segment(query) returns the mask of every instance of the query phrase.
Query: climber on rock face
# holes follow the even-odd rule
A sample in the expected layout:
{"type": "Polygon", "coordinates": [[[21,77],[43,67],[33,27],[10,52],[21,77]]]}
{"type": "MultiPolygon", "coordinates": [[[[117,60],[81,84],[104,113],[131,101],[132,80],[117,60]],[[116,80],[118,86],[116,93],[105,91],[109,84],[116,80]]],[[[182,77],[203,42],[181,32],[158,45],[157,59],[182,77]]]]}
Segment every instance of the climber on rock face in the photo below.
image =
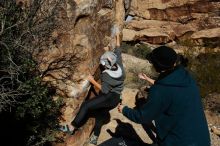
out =
{"type": "MultiPolygon", "coordinates": [[[[71,123],[72,124],[67,125],[68,128],[66,128],[69,132],[74,133],[77,129],[83,125],[85,120],[92,112],[98,115],[101,114],[101,118],[104,118],[108,113],[109,115],[109,110],[113,109],[114,108],[119,104],[122,90],[123,90],[124,85],[125,73],[122,62],[121,54],[119,37],[119,33],[115,36],[116,42],[116,48],[111,48],[111,46],[105,47],[104,46],[105,53],[101,56],[100,61],[100,65],[101,73],[100,77],[101,81],[101,84],[95,81],[92,75],[89,75],[87,79],[92,84],[97,88],[101,91],[100,92],[99,95],[84,102],[81,106],[78,113],[74,119],[71,123]]],[[[97,125],[97,122],[101,121],[102,119],[98,120],[97,118],[96,121],[93,135],[90,139],[90,143],[96,144],[101,128],[102,125],[97,125]]]]}

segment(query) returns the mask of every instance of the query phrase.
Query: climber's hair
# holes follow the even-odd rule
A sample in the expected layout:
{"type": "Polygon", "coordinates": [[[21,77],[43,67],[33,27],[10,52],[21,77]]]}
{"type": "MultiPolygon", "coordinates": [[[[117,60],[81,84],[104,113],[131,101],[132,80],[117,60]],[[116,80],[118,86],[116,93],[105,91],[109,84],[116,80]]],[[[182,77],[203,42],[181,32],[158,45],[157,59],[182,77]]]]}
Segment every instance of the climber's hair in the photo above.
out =
{"type": "MultiPolygon", "coordinates": [[[[110,69],[105,66],[101,64],[100,65],[100,71],[102,72],[107,69],[110,69]]],[[[115,63],[110,70],[115,71],[118,69],[118,65],[115,63]]]]}
{"type": "Polygon", "coordinates": [[[118,70],[118,65],[115,63],[110,70],[114,71],[118,70]]]}

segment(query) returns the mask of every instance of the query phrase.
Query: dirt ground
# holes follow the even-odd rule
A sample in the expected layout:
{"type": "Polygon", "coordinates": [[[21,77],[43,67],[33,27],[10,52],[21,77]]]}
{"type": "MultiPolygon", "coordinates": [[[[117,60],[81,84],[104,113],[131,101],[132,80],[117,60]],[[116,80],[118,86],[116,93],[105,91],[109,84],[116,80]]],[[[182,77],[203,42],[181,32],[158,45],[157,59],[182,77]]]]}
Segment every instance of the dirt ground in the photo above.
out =
{"type": "Polygon", "coordinates": [[[205,98],[204,104],[205,102],[205,112],[206,116],[209,126],[212,143],[212,146],[220,146],[220,94],[214,93],[213,93],[209,95],[205,98]]]}
{"type": "MultiPolygon", "coordinates": [[[[129,120],[116,110],[118,109],[116,108],[110,111],[111,118],[110,122],[102,127],[101,133],[98,140],[98,144],[99,144],[111,138],[112,137],[108,134],[107,129],[109,129],[113,132],[115,132],[115,129],[117,126],[118,125],[115,119],[120,119],[122,122],[129,123],[132,125],[136,132],[143,141],[147,143],[152,143],[152,141],[151,140],[143,129],[141,125],[135,123],[129,120]]],[[[123,99],[122,102],[124,104],[128,105],[130,107],[134,107],[135,105],[135,95],[137,94],[138,90],[139,89],[135,89],[125,88],[122,94],[123,99]]],[[[86,146],[93,146],[95,145],[89,144],[86,146]]]]}
{"type": "MultiPolygon", "coordinates": [[[[111,138],[112,137],[108,134],[107,129],[109,129],[113,132],[115,132],[115,129],[117,126],[118,125],[115,119],[120,119],[122,122],[129,123],[132,125],[136,132],[143,141],[147,143],[152,143],[152,141],[143,129],[141,125],[135,123],[129,120],[120,113],[118,112],[116,108],[110,111],[111,119],[109,123],[103,126],[101,132],[100,136],[98,140],[98,144],[99,144],[111,138]]],[[[220,127],[220,113],[210,111],[209,109],[206,109],[205,112],[209,126],[212,146],[220,146],[220,137],[215,134],[212,132],[212,128],[213,126],[220,127]]],[[[138,91],[138,89],[125,88],[122,94],[123,98],[122,103],[127,105],[131,107],[134,107],[135,105],[135,97],[138,91]]],[[[89,144],[86,146],[93,146],[95,145],[89,144]]],[[[217,99],[220,101],[220,98],[217,99]]]]}

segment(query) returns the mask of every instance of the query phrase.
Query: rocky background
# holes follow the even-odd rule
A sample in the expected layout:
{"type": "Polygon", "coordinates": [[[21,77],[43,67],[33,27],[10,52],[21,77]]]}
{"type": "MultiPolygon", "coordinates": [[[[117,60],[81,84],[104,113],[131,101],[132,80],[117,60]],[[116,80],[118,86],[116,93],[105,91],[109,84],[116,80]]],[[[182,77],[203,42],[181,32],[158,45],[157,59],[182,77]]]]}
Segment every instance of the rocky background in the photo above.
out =
{"type": "Polygon", "coordinates": [[[175,41],[187,39],[191,39],[198,43],[202,43],[204,39],[214,39],[219,41],[220,33],[220,2],[213,0],[133,0],[130,4],[131,6],[127,15],[127,19],[125,23],[125,27],[123,30],[123,41],[140,41],[153,44],[164,44],[175,41]]]}
{"type": "MultiPolygon", "coordinates": [[[[139,42],[153,44],[164,44],[181,40],[189,39],[201,44],[208,39],[214,40],[219,44],[220,32],[220,2],[213,0],[45,0],[38,15],[38,19],[42,20],[47,16],[51,16],[50,23],[54,26],[50,31],[49,35],[41,37],[45,39],[40,41],[46,44],[42,50],[37,50],[33,53],[39,65],[44,81],[56,88],[56,95],[54,99],[58,97],[63,97],[66,105],[62,110],[61,124],[69,123],[77,112],[81,104],[85,99],[90,87],[89,83],[85,80],[88,74],[96,75],[99,59],[104,50],[102,48],[112,41],[112,35],[111,30],[116,24],[123,33],[123,41],[128,42],[139,42]]],[[[87,140],[94,124],[94,120],[90,119],[81,131],[72,136],[65,136],[65,143],[53,144],[59,146],[80,146],[87,140]]],[[[17,4],[25,8],[31,7],[32,0],[16,0],[17,4]]],[[[38,44],[40,40],[32,40],[38,44]]],[[[46,26],[42,25],[42,29],[46,26]]]]}

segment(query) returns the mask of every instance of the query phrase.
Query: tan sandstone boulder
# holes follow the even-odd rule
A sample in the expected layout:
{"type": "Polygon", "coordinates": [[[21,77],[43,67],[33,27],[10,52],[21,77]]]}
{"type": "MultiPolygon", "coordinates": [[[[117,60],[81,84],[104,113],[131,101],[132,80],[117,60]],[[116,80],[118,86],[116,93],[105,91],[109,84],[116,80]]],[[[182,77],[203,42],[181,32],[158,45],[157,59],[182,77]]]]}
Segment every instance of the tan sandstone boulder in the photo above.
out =
{"type": "MultiPolygon", "coordinates": [[[[99,64],[99,59],[102,53],[104,52],[103,47],[110,43],[111,39],[111,28],[116,25],[121,27],[123,27],[124,13],[124,1],[120,0],[116,1],[112,0],[61,0],[63,1],[55,0],[44,0],[37,11],[36,22],[36,27],[41,35],[41,31],[48,29],[47,33],[43,34],[39,37],[33,37],[33,42],[37,44],[42,44],[42,47],[33,51],[33,55],[39,65],[39,69],[43,80],[56,89],[56,95],[55,99],[62,96],[66,105],[62,110],[61,124],[65,124],[70,123],[78,111],[80,106],[85,99],[87,95],[90,85],[86,79],[89,74],[96,75],[96,79],[100,79],[97,73],[99,64]]],[[[94,120],[85,124],[85,128],[75,136],[71,136],[71,138],[67,138],[63,145],[79,146],[83,144],[88,138],[94,124],[94,120]]],[[[16,3],[25,9],[33,5],[33,0],[16,0],[16,3]]]]}
{"type": "MultiPolygon", "coordinates": [[[[148,43],[159,44],[163,44],[168,43],[174,40],[180,40],[184,38],[190,38],[190,35],[199,31],[210,29],[219,28],[220,18],[219,16],[220,2],[215,1],[211,2],[210,1],[194,0],[182,0],[184,1],[176,0],[151,0],[147,1],[137,0],[131,2],[131,10],[129,14],[133,19],[126,22],[126,26],[123,32],[123,41],[144,41],[148,43]]],[[[213,36],[211,32],[207,31],[205,36],[209,37],[213,36]]]]}

